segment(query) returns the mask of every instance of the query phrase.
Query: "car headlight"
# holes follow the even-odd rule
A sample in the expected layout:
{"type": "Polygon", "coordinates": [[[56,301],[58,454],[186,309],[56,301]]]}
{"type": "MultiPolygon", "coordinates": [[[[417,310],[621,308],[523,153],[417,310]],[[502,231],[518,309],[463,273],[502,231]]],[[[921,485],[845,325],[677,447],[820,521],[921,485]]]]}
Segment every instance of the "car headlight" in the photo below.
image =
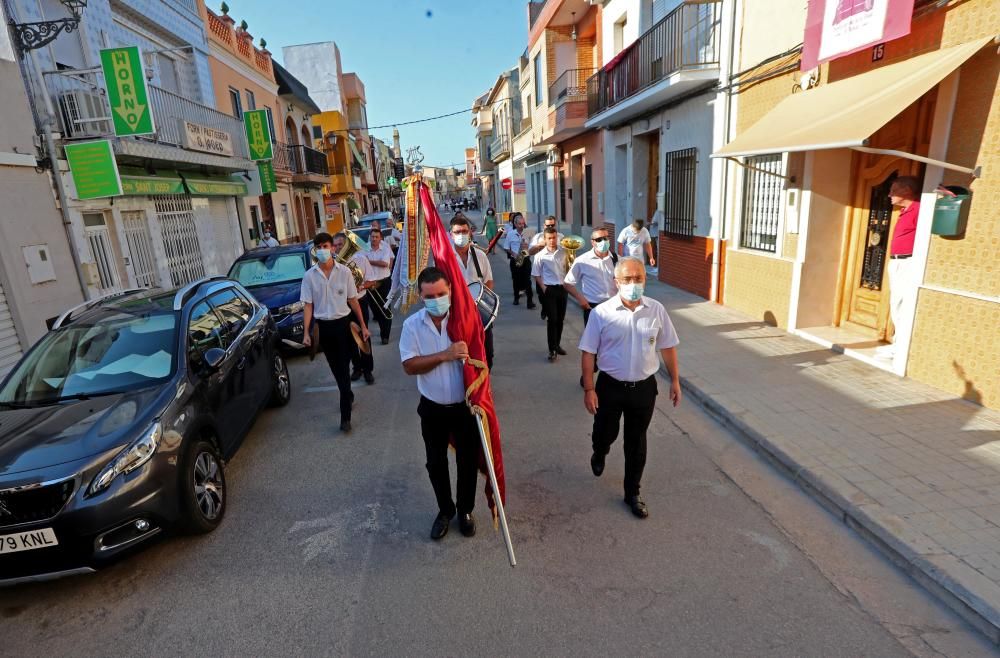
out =
{"type": "Polygon", "coordinates": [[[302,301],[298,301],[291,304],[288,304],[280,307],[275,310],[274,314],[279,315],[289,314],[293,314],[303,310],[304,308],[304,303],[302,301]]]}
{"type": "Polygon", "coordinates": [[[140,467],[151,459],[159,445],[162,435],[162,428],[159,422],[156,422],[135,441],[121,452],[99,472],[88,489],[88,493],[92,495],[107,489],[118,476],[128,473],[140,467]]]}

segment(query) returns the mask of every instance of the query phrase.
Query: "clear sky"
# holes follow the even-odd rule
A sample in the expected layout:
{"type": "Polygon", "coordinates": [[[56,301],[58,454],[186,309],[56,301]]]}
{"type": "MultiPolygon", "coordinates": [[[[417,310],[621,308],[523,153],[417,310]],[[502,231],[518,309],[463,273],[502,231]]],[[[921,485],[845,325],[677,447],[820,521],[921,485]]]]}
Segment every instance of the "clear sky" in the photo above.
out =
{"type": "MultiPolygon", "coordinates": [[[[365,84],[369,125],[375,126],[413,120],[471,108],[472,102],[491,86],[501,72],[514,66],[527,43],[527,0],[282,0],[227,0],[235,22],[246,20],[256,43],[263,36],[275,58],[280,61],[283,46],[331,40],[339,44],[344,72],[356,72],[365,84]]],[[[427,165],[446,166],[455,163],[464,164],[464,149],[475,145],[470,111],[457,116],[399,128],[403,149],[419,144],[427,165]]],[[[392,127],[370,131],[391,145],[392,127]]],[[[205,0],[209,7],[218,12],[220,0],[205,0]]]]}

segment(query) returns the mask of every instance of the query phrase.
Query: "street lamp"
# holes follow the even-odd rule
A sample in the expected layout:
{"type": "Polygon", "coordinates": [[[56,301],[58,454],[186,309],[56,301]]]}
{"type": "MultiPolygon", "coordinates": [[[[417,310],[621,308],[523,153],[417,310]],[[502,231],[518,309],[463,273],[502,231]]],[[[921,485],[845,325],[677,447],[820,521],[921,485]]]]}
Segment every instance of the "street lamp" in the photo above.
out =
{"type": "Polygon", "coordinates": [[[27,52],[45,46],[56,38],[64,31],[68,33],[72,32],[79,27],[82,10],[87,6],[87,0],[60,0],[61,4],[69,10],[72,17],[48,21],[16,23],[12,18],[9,22],[9,28],[16,46],[21,56],[27,52]]]}

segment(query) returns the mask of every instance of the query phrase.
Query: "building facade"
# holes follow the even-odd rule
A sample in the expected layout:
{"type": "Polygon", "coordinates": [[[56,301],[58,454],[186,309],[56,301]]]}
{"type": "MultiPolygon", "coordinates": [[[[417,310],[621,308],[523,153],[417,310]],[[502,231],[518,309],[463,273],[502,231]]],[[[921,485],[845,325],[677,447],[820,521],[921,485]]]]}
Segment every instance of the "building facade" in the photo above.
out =
{"type": "MultiPolygon", "coordinates": [[[[514,189],[515,185],[513,159],[513,138],[520,130],[522,111],[519,93],[518,68],[513,68],[500,74],[488,94],[486,104],[491,114],[491,123],[492,139],[489,147],[490,159],[494,167],[496,183],[494,204],[497,213],[514,211],[514,189]]],[[[520,183],[523,188],[524,181],[523,174],[520,183]]],[[[523,191],[520,201],[523,205],[523,191]]]]}

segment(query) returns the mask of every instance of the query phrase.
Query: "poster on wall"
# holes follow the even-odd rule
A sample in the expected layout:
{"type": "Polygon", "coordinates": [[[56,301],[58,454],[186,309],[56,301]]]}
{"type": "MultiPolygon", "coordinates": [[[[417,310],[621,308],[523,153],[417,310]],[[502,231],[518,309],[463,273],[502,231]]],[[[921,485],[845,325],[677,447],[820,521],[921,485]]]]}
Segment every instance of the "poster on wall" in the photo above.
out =
{"type": "Polygon", "coordinates": [[[807,71],[815,68],[820,64],[909,34],[914,0],[809,0],[800,70],[807,71]]]}

